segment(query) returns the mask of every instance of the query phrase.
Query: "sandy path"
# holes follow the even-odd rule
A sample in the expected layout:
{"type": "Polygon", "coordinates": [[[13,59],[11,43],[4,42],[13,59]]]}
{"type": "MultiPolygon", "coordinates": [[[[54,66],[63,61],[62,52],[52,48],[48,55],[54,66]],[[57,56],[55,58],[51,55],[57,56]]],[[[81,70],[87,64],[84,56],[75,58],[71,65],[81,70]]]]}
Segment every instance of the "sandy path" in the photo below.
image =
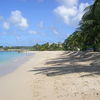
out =
{"type": "MultiPolygon", "coordinates": [[[[64,54],[64,52],[36,52],[36,55],[29,60],[29,61],[24,64],[14,72],[9,74],[9,75],[2,77],[0,77],[0,100],[100,100],[100,77],[99,72],[100,74],[99,64],[100,58],[99,53],[95,54],[91,54],[93,55],[93,57],[89,54],[86,54],[85,57],[80,57],[79,59],[80,54],[76,55],[71,53],[68,53],[64,54]],[[94,59],[91,59],[91,56],[93,58],[94,57],[94,59]],[[92,65],[92,66],[89,65],[93,64],[92,65]],[[95,58],[97,57],[98,59],[95,58]],[[95,65],[95,70],[94,68],[95,65]]],[[[82,56],[85,54],[81,55],[82,56]]]]}

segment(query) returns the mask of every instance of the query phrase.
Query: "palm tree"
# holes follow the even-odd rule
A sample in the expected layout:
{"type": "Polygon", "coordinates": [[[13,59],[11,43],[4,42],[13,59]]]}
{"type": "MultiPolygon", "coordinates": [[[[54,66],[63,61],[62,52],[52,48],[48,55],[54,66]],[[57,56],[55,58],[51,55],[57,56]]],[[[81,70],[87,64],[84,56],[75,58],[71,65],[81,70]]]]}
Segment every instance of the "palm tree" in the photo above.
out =
{"type": "Polygon", "coordinates": [[[69,49],[74,50],[76,48],[80,48],[82,50],[86,50],[88,48],[93,48],[95,52],[95,50],[97,50],[98,45],[100,49],[100,0],[95,0],[93,5],[90,6],[85,9],[85,14],[83,16],[81,21],[79,25],[80,26],[72,35],[68,37],[69,38],[65,40],[64,45],[66,49],[69,49]]]}
{"type": "Polygon", "coordinates": [[[100,14],[100,0],[95,0],[94,4],[89,6],[90,7],[85,8],[85,12],[87,12],[83,15],[82,19],[85,20],[98,20],[99,22],[100,14]]]}
{"type": "Polygon", "coordinates": [[[80,25],[81,28],[85,26],[87,27],[85,29],[84,27],[82,31],[88,34],[89,39],[87,38],[88,41],[86,42],[89,42],[90,46],[91,44],[95,52],[97,44],[100,44],[100,40],[99,42],[100,38],[100,19],[99,21],[100,17],[100,0],[95,0],[94,4],[90,6],[85,9],[86,13],[83,15],[82,20],[81,27],[80,25]]]}

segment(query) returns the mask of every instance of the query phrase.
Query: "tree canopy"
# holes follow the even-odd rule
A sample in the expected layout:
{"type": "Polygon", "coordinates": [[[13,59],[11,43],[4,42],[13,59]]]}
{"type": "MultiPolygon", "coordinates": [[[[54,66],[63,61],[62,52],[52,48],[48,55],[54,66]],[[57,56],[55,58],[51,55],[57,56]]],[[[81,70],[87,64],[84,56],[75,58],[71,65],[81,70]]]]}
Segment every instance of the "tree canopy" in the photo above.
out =
{"type": "Polygon", "coordinates": [[[65,50],[86,50],[91,48],[92,49],[95,51],[98,51],[96,50],[100,49],[100,0],[95,0],[93,4],[86,8],[85,8],[84,12],[85,11],[84,15],[83,15],[82,19],[79,24],[79,26],[74,33],[67,38],[64,42],[64,46],[65,50]]]}

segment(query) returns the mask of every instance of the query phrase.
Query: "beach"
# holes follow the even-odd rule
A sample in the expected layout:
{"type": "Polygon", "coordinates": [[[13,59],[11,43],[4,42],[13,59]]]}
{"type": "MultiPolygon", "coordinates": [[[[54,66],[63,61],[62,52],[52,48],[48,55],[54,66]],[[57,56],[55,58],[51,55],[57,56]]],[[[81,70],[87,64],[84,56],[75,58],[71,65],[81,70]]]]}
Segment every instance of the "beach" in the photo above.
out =
{"type": "Polygon", "coordinates": [[[10,73],[4,76],[0,77],[0,100],[100,100],[100,52],[81,52],[59,51],[33,51],[32,53],[36,54],[32,56],[31,56],[29,60],[26,61],[19,67],[17,69],[10,73]]]}

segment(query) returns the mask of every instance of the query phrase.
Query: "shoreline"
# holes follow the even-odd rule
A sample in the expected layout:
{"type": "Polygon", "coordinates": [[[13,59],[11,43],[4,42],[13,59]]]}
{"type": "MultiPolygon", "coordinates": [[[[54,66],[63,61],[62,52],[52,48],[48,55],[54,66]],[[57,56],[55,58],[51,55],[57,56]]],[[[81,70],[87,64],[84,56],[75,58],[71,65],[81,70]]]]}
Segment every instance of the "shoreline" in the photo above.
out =
{"type": "Polygon", "coordinates": [[[34,56],[34,53],[26,52],[28,53],[24,52],[26,54],[22,55],[19,55],[21,56],[15,57],[13,58],[8,61],[5,61],[0,64],[0,77],[2,77],[13,72],[14,71],[18,69],[16,68],[18,68],[26,62],[31,59],[32,56],[34,56]]]}
{"type": "Polygon", "coordinates": [[[100,75],[99,77],[100,69],[99,70],[100,62],[100,53],[96,52],[98,53],[89,52],[87,53],[81,52],[55,51],[46,51],[40,52],[42,51],[33,52],[36,54],[33,56],[27,61],[13,72],[8,74],[8,75],[1,77],[0,78],[0,100],[66,100],[66,98],[69,100],[100,100],[100,75]]]}

